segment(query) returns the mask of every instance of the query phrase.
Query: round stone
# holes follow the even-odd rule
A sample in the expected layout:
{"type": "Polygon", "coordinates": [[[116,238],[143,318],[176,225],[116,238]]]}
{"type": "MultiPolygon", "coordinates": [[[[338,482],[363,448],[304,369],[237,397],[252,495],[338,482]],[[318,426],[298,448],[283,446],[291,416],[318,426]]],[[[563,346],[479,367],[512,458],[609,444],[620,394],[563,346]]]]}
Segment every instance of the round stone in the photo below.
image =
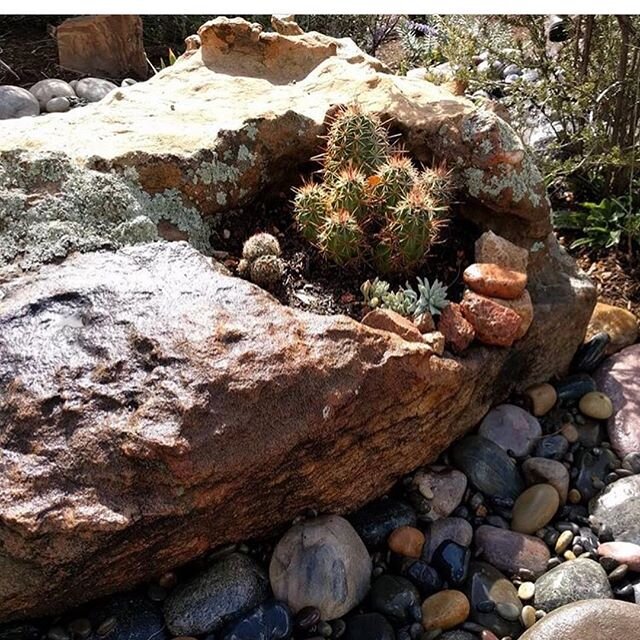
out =
{"type": "Polygon", "coordinates": [[[565,503],[567,499],[569,487],[569,473],[566,467],[559,461],[538,457],[531,457],[524,461],[521,468],[527,484],[532,485],[541,483],[545,483],[554,487],[559,495],[561,504],[565,503]]]}
{"type": "Polygon", "coordinates": [[[368,592],[372,568],[372,562],[364,544],[352,526],[343,518],[334,515],[317,518],[294,526],[281,538],[274,550],[269,569],[271,585],[276,598],[287,603],[295,613],[306,606],[314,606],[319,609],[324,620],[331,620],[341,617],[357,605],[368,592]]]}
{"type": "Polygon", "coordinates": [[[383,615],[388,619],[399,624],[413,623],[420,611],[420,596],[417,590],[411,582],[403,577],[386,574],[377,578],[373,583],[370,591],[369,598],[372,609],[383,615]]]}
{"type": "Polygon", "coordinates": [[[422,558],[430,563],[434,553],[441,544],[446,541],[452,541],[464,547],[468,547],[471,543],[473,538],[473,529],[470,523],[465,519],[458,517],[451,517],[440,519],[430,524],[427,530],[426,541],[423,549],[422,558]]]}
{"type": "Polygon", "coordinates": [[[512,523],[512,530],[522,533],[532,534],[546,525],[553,517],[559,508],[560,500],[558,493],[554,487],[549,484],[540,484],[531,486],[519,496],[514,505],[512,523]]]}
{"type": "Polygon", "coordinates": [[[506,620],[513,621],[517,620],[520,616],[520,608],[512,603],[498,603],[496,606],[496,611],[500,616],[506,620]]]}
{"type": "Polygon", "coordinates": [[[464,474],[457,470],[441,466],[434,466],[418,472],[414,478],[414,482],[421,494],[429,501],[431,509],[429,514],[432,519],[443,518],[449,516],[461,502],[467,486],[467,479],[464,474]]]}
{"type": "Polygon", "coordinates": [[[565,562],[547,572],[536,581],[534,604],[536,608],[549,612],[562,606],[580,600],[613,598],[607,575],[605,571],[600,564],[592,560],[580,558],[574,561],[565,562]]]}
{"type": "Polygon", "coordinates": [[[496,264],[486,263],[476,263],[467,267],[463,275],[464,283],[476,293],[487,296],[506,299],[515,299],[523,293],[527,283],[527,275],[523,273],[504,268],[496,264]]]}
{"type": "Polygon", "coordinates": [[[605,420],[609,418],[613,415],[613,405],[611,399],[603,393],[598,391],[593,391],[581,397],[579,404],[580,411],[585,415],[594,419],[605,420]]]}
{"type": "Polygon", "coordinates": [[[456,586],[463,584],[466,580],[471,553],[469,549],[452,541],[444,541],[433,554],[432,563],[441,577],[451,585],[456,586]]]}
{"type": "Polygon", "coordinates": [[[628,542],[617,541],[600,544],[597,550],[598,555],[615,559],[618,563],[627,565],[630,570],[640,572],[640,545],[628,542]]]}
{"type": "Polygon", "coordinates": [[[164,613],[167,626],[173,634],[185,636],[203,634],[218,630],[234,618],[249,611],[265,600],[268,595],[268,580],[262,569],[249,557],[240,553],[231,553],[216,561],[209,567],[178,586],[170,593],[164,604],[164,613]]]}
{"type": "Polygon", "coordinates": [[[578,602],[561,607],[545,616],[521,636],[519,640],[630,640],[638,637],[638,617],[640,609],[637,605],[617,600],[601,600],[597,599],[578,602]]]}
{"type": "Polygon", "coordinates": [[[589,504],[589,509],[593,523],[600,527],[601,534],[600,539],[604,542],[614,540],[634,543],[640,545],[640,475],[635,475],[626,478],[622,478],[607,486],[602,493],[591,500],[589,504]],[[607,541],[602,538],[602,527],[610,531],[610,536],[607,541]]]}
{"type": "Polygon", "coordinates": [[[542,416],[549,412],[555,405],[558,397],[556,390],[553,386],[547,383],[542,383],[531,386],[524,393],[530,398],[532,405],[532,411],[535,416],[542,416]]]}
{"type": "Polygon", "coordinates": [[[535,450],[535,456],[555,460],[562,460],[568,452],[569,444],[565,437],[559,434],[545,436],[539,441],[535,450]]]}
{"type": "Polygon", "coordinates": [[[574,533],[570,530],[566,530],[561,533],[557,540],[555,544],[554,549],[557,554],[563,554],[569,547],[573,541],[574,537],[574,533]]]}
{"type": "Polygon", "coordinates": [[[104,79],[92,77],[88,77],[78,81],[75,87],[75,92],[77,96],[89,102],[96,102],[101,100],[113,90],[119,88],[113,83],[104,79]]]}
{"type": "Polygon", "coordinates": [[[55,98],[62,97],[75,97],[74,89],[66,82],[60,79],[43,79],[32,86],[29,91],[34,95],[38,102],[41,110],[45,110],[49,101],[55,98]]]}
{"type": "Polygon", "coordinates": [[[582,501],[582,497],[580,493],[577,489],[574,488],[569,491],[568,495],[568,499],[571,504],[578,504],[582,501]]]}
{"type": "Polygon", "coordinates": [[[383,545],[394,530],[402,526],[415,526],[417,519],[415,511],[408,504],[392,499],[385,499],[372,502],[348,516],[348,520],[367,546],[376,547],[383,545]]]}
{"type": "Polygon", "coordinates": [[[518,588],[518,597],[522,600],[526,601],[532,599],[535,593],[535,583],[531,582],[523,582],[518,588]]]}
{"type": "Polygon", "coordinates": [[[401,564],[400,573],[414,584],[418,589],[424,598],[442,589],[442,581],[436,570],[428,564],[422,560],[416,560],[405,558],[401,564]]]}
{"type": "Polygon", "coordinates": [[[516,457],[523,457],[530,453],[534,446],[536,441],[542,434],[541,426],[537,419],[519,407],[509,404],[504,404],[496,407],[487,414],[480,425],[479,434],[494,442],[507,452],[511,452],[516,457]]]}
{"type": "Polygon", "coordinates": [[[523,607],[521,614],[521,619],[524,627],[528,629],[536,623],[536,613],[535,608],[529,605],[523,607]]]}
{"type": "Polygon", "coordinates": [[[0,120],[14,118],[39,115],[40,111],[40,107],[38,101],[32,93],[20,87],[9,85],[2,85],[0,88],[0,120]]]}
{"type": "Polygon", "coordinates": [[[47,102],[45,106],[45,110],[49,113],[61,113],[69,111],[71,106],[69,99],[63,96],[53,98],[47,102]]]}
{"type": "Polygon", "coordinates": [[[396,640],[396,636],[393,628],[384,616],[378,613],[366,613],[350,617],[347,621],[345,640],[396,640]]]}
{"type": "Polygon", "coordinates": [[[222,634],[221,640],[283,640],[291,637],[292,627],[292,621],[290,611],[285,604],[275,601],[271,601],[262,604],[229,625],[222,634]]]}
{"type": "Polygon", "coordinates": [[[567,440],[571,444],[577,442],[579,438],[579,434],[578,430],[574,425],[570,423],[565,423],[561,428],[561,433],[567,440]]]}
{"type": "Polygon", "coordinates": [[[391,551],[403,556],[413,558],[420,558],[421,556],[425,541],[425,537],[423,533],[414,527],[407,526],[403,526],[394,530],[389,537],[388,544],[391,551]]]}
{"type": "Polygon", "coordinates": [[[464,622],[470,614],[470,604],[467,598],[462,592],[454,590],[445,590],[431,596],[422,603],[423,625],[427,630],[435,629],[448,630],[464,622]]]}

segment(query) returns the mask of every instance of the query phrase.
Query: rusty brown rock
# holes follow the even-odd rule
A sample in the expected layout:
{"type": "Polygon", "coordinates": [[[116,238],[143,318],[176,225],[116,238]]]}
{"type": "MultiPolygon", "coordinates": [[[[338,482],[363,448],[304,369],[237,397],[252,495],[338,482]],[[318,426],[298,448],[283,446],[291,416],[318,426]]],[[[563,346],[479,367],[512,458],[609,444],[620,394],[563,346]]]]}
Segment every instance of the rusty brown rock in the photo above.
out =
{"type": "Polygon", "coordinates": [[[486,263],[471,264],[464,272],[463,277],[465,283],[475,292],[481,295],[509,300],[515,299],[521,296],[525,289],[527,281],[526,274],[504,268],[496,264],[486,263]]]}
{"type": "Polygon", "coordinates": [[[410,320],[394,311],[387,309],[374,309],[365,315],[361,323],[372,328],[385,331],[396,334],[405,340],[411,342],[424,343],[422,335],[416,326],[410,320]]]}
{"type": "MultiPolygon", "coordinates": [[[[539,307],[539,323],[513,350],[470,349],[462,360],[434,357],[428,346],[405,341],[342,316],[320,316],[281,306],[273,297],[246,281],[231,276],[183,242],[147,244],[111,253],[76,254],[62,263],[0,284],[0,505],[0,620],[50,612],[157,577],[220,544],[268,534],[310,506],[326,513],[350,511],[389,489],[399,476],[434,460],[451,441],[461,436],[489,410],[513,392],[565,369],[580,342],[593,304],[593,290],[574,278],[562,297],[539,307]]],[[[567,272],[550,258],[553,274],[567,272]]]]}
{"type": "Polygon", "coordinates": [[[479,295],[470,291],[466,291],[461,304],[462,311],[466,319],[474,326],[477,338],[488,345],[507,347],[511,346],[516,339],[521,326],[521,317],[514,311],[484,296],[479,295]]]}
{"type": "Polygon", "coordinates": [[[523,293],[519,297],[512,300],[507,300],[494,297],[490,297],[491,300],[518,313],[521,319],[521,323],[519,329],[516,333],[515,338],[516,340],[521,338],[526,334],[530,327],[533,320],[534,311],[533,306],[529,292],[525,289],[523,293]]]}
{"type": "Polygon", "coordinates": [[[91,15],[68,18],[56,28],[59,63],[62,67],[90,75],[100,75],[116,78],[127,76],[144,79],[148,76],[144,46],[142,21],[139,15],[91,15]]]}
{"type": "Polygon", "coordinates": [[[461,353],[467,349],[471,344],[475,336],[475,328],[463,315],[460,305],[456,303],[451,303],[442,310],[439,318],[438,329],[445,337],[445,341],[455,353],[461,353]]]}
{"type": "Polygon", "coordinates": [[[497,264],[505,268],[523,273],[527,273],[528,259],[528,251],[525,249],[488,230],[479,237],[475,244],[475,260],[479,263],[490,263],[497,264]]]}

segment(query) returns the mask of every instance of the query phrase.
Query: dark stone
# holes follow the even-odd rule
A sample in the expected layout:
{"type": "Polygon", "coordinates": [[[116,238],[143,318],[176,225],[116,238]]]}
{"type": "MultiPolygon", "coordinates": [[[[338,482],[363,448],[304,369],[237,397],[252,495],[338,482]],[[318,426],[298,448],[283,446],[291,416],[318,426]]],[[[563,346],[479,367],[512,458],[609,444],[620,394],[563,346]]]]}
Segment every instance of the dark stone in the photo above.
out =
{"type": "Polygon", "coordinates": [[[260,605],[238,620],[230,624],[224,631],[222,635],[222,640],[283,640],[290,637],[292,630],[292,622],[290,610],[284,603],[277,601],[269,601],[260,605]]]}
{"type": "Polygon", "coordinates": [[[0,625],[0,640],[39,640],[42,636],[42,632],[36,624],[26,623],[14,624],[0,625]]]}
{"type": "Polygon", "coordinates": [[[563,459],[569,448],[569,444],[565,437],[559,434],[555,435],[550,435],[541,439],[536,446],[535,453],[535,457],[541,457],[559,461],[563,459]]]}
{"type": "Polygon", "coordinates": [[[420,560],[404,559],[401,568],[401,574],[413,583],[418,589],[423,598],[425,598],[442,589],[442,581],[436,570],[424,561],[420,560]]]}
{"type": "MultiPolygon", "coordinates": [[[[583,500],[590,500],[598,492],[594,485],[594,478],[604,480],[615,464],[616,458],[612,451],[608,449],[601,448],[596,450],[589,451],[584,449],[579,452],[576,457],[576,466],[579,472],[575,482],[575,486],[581,493],[583,500]]],[[[616,475],[614,480],[618,480],[616,475]]]]}
{"type": "Polygon", "coordinates": [[[578,432],[578,443],[587,448],[590,448],[598,446],[602,443],[605,435],[605,427],[602,422],[589,418],[584,417],[584,424],[575,426],[578,432]]]}
{"type": "Polygon", "coordinates": [[[592,377],[585,373],[580,373],[569,376],[555,384],[556,391],[558,396],[558,402],[565,403],[574,402],[578,400],[587,393],[596,390],[596,384],[592,377]]]}
{"type": "Polygon", "coordinates": [[[318,607],[308,606],[302,608],[295,616],[294,622],[296,627],[300,629],[306,629],[310,628],[319,622],[321,617],[318,607]]]}
{"type": "Polygon", "coordinates": [[[164,603],[164,613],[167,626],[174,635],[191,636],[218,630],[233,619],[249,611],[264,601],[269,595],[269,582],[263,570],[249,557],[239,553],[231,553],[218,561],[186,582],[178,585],[164,603]]]}
{"type": "Polygon", "coordinates": [[[503,449],[493,442],[481,436],[473,435],[464,438],[453,446],[451,453],[453,463],[466,474],[472,485],[488,497],[508,498],[515,500],[524,488],[523,482],[519,472],[514,462],[503,449]]]}
{"type": "Polygon", "coordinates": [[[433,554],[432,562],[442,578],[451,586],[458,586],[464,583],[467,576],[471,553],[469,549],[452,541],[446,541],[441,544],[433,554]]]}
{"type": "Polygon", "coordinates": [[[347,627],[345,635],[345,640],[396,640],[393,628],[383,615],[376,613],[364,613],[366,614],[355,615],[347,620],[347,627]]]}
{"type": "Polygon", "coordinates": [[[610,342],[609,334],[605,332],[599,332],[578,348],[571,364],[571,371],[577,373],[590,373],[594,371],[606,356],[605,352],[606,348],[610,342]]]}
{"type": "Polygon", "coordinates": [[[397,623],[407,623],[421,620],[420,595],[415,586],[407,578],[386,574],[376,579],[371,586],[370,599],[371,608],[397,623]]]}
{"type": "Polygon", "coordinates": [[[367,546],[374,548],[385,544],[390,533],[395,529],[401,526],[415,526],[417,521],[415,512],[409,505],[393,499],[377,500],[346,517],[367,546]]]}

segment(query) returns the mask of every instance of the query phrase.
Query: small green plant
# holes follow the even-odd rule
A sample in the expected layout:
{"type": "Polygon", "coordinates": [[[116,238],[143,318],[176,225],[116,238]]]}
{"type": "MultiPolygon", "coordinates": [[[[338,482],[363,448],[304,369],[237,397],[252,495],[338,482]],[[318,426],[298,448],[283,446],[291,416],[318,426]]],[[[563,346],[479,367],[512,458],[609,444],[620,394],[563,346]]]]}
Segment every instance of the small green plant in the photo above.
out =
{"type": "Polygon", "coordinates": [[[416,317],[428,313],[432,315],[438,315],[449,303],[447,296],[447,287],[436,278],[431,285],[427,278],[417,277],[417,291],[407,282],[405,288],[400,288],[395,291],[391,290],[388,282],[376,278],[372,281],[368,280],[361,285],[361,291],[366,305],[372,308],[390,309],[404,316],[411,316],[416,317]]]}
{"type": "Polygon", "coordinates": [[[579,210],[557,212],[554,216],[554,225],[559,229],[566,229],[580,232],[580,237],[570,245],[571,249],[582,247],[593,249],[607,249],[618,246],[624,241],[626,245],[628,254],[632,256],[634,243],[640,242],[640,210],[635,209],[630,196],[603,199],[598,203],[588,202],[582,203],[579,210]]]}
{"type": "Polygon", "coordinates": [[[359,266],[371,260],[380,274],[408,275],[419,269],[437,235],[440,219],[446,210],[453,191],[450,174],[442,167],[419,172],[405,152],[392,148],[386,131],[378,117],[365,114],[357,105],[339,109],[328,129],[326,152],[319,157],[323,163],[321,184],[307,183],[295,191],[294,208],[296,221],[304,237],[315,245],[326,258],[342,266],[359,266]]]}
{"type": "Polygon", "coordinates": [[[160,62],[160,66],[161,70],[173,65],[176,61],[177,57],[173,50],[170,47],[168,50],[168,63],[165,63],[164,58],[161,58],[160,62]]]}

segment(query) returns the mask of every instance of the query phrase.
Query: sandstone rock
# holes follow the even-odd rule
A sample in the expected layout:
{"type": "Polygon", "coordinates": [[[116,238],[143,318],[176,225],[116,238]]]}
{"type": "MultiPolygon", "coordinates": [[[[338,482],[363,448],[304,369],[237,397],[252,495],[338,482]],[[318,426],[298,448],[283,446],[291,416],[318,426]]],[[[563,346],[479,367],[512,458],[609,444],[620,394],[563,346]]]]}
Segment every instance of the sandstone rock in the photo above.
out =
{"type": "Polygon", "coordinates": [[[0,88],[0,120],[40,115],[40,108],[37,99],[27,90],[20,87],[9,85],[2,85],[0,88]]]}
{"type": "Polygon", "coordinates": [[[479,295],[470,291],[466,291],[461,304],[461,308],[465,317],[473,326],[476,332],[476,337],[481,341],[489,345],[507,347],[511,346],[516,339],[520,329],[522,321],[518,313],[499,304],[484,296],[479,295]]]}
{"type": "Polygon", "coordinates": [[[285,16],[281,17],[276,15],[272,15],[270,21],[273,30],[281,35],[290,36],[302,35],[304,32],[300,26],[295,21],[292,16],[285,16]]]}
{"type": "Polygon", "coordinates": [[[342,616],[359,604],[369,590],[372,566],[370,557],[364,544],[350,524],[340,516],[324,516],[292,527],[276,545],[270,563],[269,572],[270,582],[276,598],[287,603],[294,613],[307,606],[314,606],[320,610],[322,619],[331,620],[342,616]]]}
{"type": "Polygon", "coordinates": [[[141,18],[137,15],[92,15],[68,18],[56,28],[56,36],[60,66],[87,74],[120,77],[131,75],[139,79],[144,79],[148,76],[143,39],[143,30],[141,18]]]}
{"type": "Polygon", "coordinates": [[[466,268],[463,275],[464,282],[475,292],[481,295],[503,299],[510,300],[520,297],[524,292],[527,281],[526,274],[507,269],[496,264],[486,263],[475,263],[466,268]]]}
{"type": "Polygon", "coordinates": [[[638,634],[638,617],[640,613],[640,606],[618,600],[604,600],[597,599],[581,601],[561,607],[545,616],[521,636],[519,640],[556,640],[563,638],[570,640],[616,640],[636,638],[638,634]]]}
{"type": "Polygon", "coordinates": [[[38,101],[41,111],[45,110],[48,102],[52,99],[62,97],[75,97],[74,89],[65,81],[58,79],[44,79],[34,84],[29,90],[38,101]]]}
{"type": "Polygon", "coordinates": [[[435,329],[435,323],[433,317],[429,312],[425,312],[413,318],[413,322],[422,334],[433,332],[435,329]]]}
{"type": "Polygon", "coordinates": [[[608,420],[608,428],[609,438],[616,453],[622,458],[628,454],[640,451],[640,345],[633,345],[606,360],[597,371],[594,376],[598,389],[609,397],[613,405],[614,415],[608,420]]]}
{"type": "Polygon", "coordinates": [[[433,350],[436,355],[440,356],[444,356],[445,346],[445,338],[443,334],[439,331],[433,331],[422,334],[423,342],[429,346],[433,350]]]}
{"type": "Polygon", "coordinates": [[[100,101],[108,95],[112,90],[119,88],[115,84],[107,80],[93,77],[80,79],[75,88],[77,96],[86,100],[89,102],[96,102],[100,101]]]}
{"type": "Polygon", "coordinates": [[[424,343],[422,335],[418,329],[408,318],[404,317],[396,312],[388,309],[374,309],[365,315],[361,323],[372,328],[381,330],[396,334],[405,340],[411,342],[424,343]]]}
{"type": "Polygon", "coordinates": [[[595,307],[587,329],[585,340],[588,340],[600,332],[605,332],[610,336],[610,341],[605,350],[609,355],[617,352],[626,347],[635,343],[638,338],[638,320],[634,314],[627,310],[622,308],[598,302],[595,307]]]}
{"type": "Polygon", "coordinates": [[[438,324],[438,330],[444,335],[446,344],[450,346],[454,352],[460,353],[466,350],[472,342],[475,336],[475,328],[463,315],[460,305],[456,303],[450,303],[441,312],[438,324]]]}
{"type": "Polygon", "coordinates": [[[523,337],[529,329],[533,320],[534,311],[533,306],[529,292],[526,289],[519,297],[511,300],[507,300],[494,297],[488,297],[492,301],[516,312],[521,317],[521,323],[519,329],[515,335],[515,339],[517,340],[523,337]]]}
{"type": "Polygon", "coordinates": [[[493,263],[512,270],[522,273],[526,273],[528,264],[528,251],[510,242],[506,239],[496,234],[491,231],[487,231],[481,235],[475,244],[475,258],[477,263],[493,263]]]}

